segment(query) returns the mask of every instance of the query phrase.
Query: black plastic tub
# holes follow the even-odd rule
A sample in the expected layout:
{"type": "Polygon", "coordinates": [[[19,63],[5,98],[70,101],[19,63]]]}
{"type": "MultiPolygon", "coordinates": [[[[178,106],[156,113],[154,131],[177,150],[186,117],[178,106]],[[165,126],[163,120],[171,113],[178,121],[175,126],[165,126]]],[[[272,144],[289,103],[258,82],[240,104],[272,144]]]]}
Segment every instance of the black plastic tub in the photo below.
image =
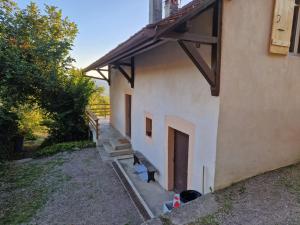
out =
{"type": "Polygon", "coordinates": [[[202,196],[202,194],[194,190],[186,190],[188,191],[184,191],[180,193],[180,200],[182,203],[186,203],[194,200],[202,196]]]}

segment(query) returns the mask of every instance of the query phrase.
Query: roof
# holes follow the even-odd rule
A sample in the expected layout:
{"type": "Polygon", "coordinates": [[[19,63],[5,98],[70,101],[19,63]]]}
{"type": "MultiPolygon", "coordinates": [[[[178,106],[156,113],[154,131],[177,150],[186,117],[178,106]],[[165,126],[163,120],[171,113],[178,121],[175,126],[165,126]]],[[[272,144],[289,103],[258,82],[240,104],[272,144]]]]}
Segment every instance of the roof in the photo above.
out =
{"type": "Polygon", "coordinates": [[[192,18],[208,8],[217,0],[194,0],[189,3],[183,7],[179,9],[176,13],[169,16],[153,24],[150,24],[143,28],[124,42],[119,45],[101,58],[83,70],[87,72],[94,69],[103,67],[134,55],[144,48],[152,46],[161,41],[160,38],[166,33],[174,29],[192,18]]]}

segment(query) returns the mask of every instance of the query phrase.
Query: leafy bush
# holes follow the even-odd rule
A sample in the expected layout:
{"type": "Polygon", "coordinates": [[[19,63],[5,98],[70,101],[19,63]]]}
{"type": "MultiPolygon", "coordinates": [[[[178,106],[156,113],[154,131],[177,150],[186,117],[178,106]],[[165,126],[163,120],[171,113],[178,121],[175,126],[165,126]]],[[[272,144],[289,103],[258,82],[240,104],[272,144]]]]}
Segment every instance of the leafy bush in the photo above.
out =
{"type": "Polygon", "coordinates": [[[69,76],[55,84],[49,89],[45,89],[42,94],[41,105],[48,113],[48,120],[43,123],[49,128],[49,136],[43,145],[44,146],[50,145],[54,143],[60,143],[65,142],[87,140],[88,138],[88,127],[85,115],[85,111],[90,96],[94,89],[94,84],[88,79],[84,77],[80,70],[70,70],[69,76]]]}
{"type": "Polygon", "coordinates": [[[39,150],[35,153],[35,157],[41,157],[50,156],[56,154],[60,152],[71,151],[75,151],[81,149],[94,147],[97,145],[93,142],[89,141],[81,141],[77,142],[69,142],[57,144],[43,148],[39,150]]]}

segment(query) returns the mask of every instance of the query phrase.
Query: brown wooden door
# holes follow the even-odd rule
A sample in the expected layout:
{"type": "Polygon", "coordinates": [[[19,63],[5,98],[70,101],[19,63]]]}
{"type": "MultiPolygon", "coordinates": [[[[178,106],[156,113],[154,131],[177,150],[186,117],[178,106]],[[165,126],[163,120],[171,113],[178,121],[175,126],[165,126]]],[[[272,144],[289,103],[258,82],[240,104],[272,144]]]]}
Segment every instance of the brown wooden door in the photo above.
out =
{"type": "Polygon", "coordinates": [[[131,95],[125,95],[125,121],[126,125],[125,123],[126,135],[129,137],[131,137],[131,104],[132,102],[131,95]]]}
{"type": "Polygon", "coordinates": [[[182,191],[187,190],[187,186],[188,168],[188,157],[189,139],[189,135],[186,134],[176,130],[174,130],[174,191],[178,193],[182,191]]]}

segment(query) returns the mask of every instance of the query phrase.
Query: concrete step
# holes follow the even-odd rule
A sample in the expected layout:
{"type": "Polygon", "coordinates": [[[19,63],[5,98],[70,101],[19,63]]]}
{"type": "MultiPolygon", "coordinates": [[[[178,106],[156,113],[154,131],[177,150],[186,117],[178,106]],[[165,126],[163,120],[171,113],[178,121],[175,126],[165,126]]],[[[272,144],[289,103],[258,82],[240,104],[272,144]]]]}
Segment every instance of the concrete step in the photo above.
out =
{"type": "Polygon", "coordinates": [[[130,155],[134,153],[133,152],[131,148],[123,149],[119,149],[117,150],[112,147],[110,143],[103,143],[104,150],[110,155],[108,156],[114,157],[126,155],[130,155]]]}
{"type": "Polygon", "coordinates": [[[118,139],[111,139],[109,142],[113,149],[116,150],[131,149],[131,147],[132,147],[130,142],[126,139],[124,138],[120,138],[118,139]]]}

